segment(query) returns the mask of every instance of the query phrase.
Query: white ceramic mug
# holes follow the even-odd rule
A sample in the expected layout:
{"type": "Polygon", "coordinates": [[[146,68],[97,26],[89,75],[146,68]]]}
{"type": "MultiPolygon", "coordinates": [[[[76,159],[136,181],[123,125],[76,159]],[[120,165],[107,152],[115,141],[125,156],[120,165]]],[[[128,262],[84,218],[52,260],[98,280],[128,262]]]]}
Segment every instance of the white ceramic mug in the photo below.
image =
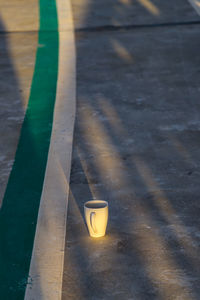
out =
{"type": "Polygon", "coordinates": [[[84,208],[85,218],[90,236],[95,237],[101,237],[105,235],[108,219],[108,202],[103,200],[91,200],[93,201],[88,201],[84,204],[84,208]]]}

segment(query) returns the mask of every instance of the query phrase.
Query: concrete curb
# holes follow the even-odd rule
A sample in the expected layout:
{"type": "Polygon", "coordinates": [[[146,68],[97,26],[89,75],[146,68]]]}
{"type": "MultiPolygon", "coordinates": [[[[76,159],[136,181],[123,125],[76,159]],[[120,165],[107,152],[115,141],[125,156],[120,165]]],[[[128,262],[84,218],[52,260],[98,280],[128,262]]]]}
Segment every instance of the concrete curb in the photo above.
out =
{"type": "Polygon", "coordinates": [[[75,114],[75,83],[76,79],[75,68],[75,51],[74,34],[70,1],[57,0],[57,6],[59,25],[59,63],[57,89],[52,133],[46,171],[38,217],[37,226],[31,262],[29,274],[29,280],[26,291],[25,300],[32,299],[45,299],[52,300],[61,299],[62,295],[62,279],[64,259],[67,207],[68,203],[69,183],[73,135],[75,114]]]}

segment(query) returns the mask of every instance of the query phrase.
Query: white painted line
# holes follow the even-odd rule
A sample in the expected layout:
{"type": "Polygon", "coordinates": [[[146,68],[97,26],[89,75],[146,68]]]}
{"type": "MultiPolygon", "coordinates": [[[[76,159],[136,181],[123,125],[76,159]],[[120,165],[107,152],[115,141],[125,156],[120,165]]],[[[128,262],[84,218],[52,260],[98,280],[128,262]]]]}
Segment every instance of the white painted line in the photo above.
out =
{"type": "Polygon", "coordinates": [[[57,0],[57,6],[59,25],[59,64],[57,90],[53,126],[47,165],[38,217],[35,239],[29,274],[29,283],[27,286],[25,297],[26,300],[60,300],[62,296],[62,283],[64,258],[67,209],[68,203],[69,183],[73,135],[75,114],[76,100],[75,89],[76,91],[76,77],[74,32],[70,0],[57,0]]]}
{"type": "Polygon", "coordinates": [[[200,16],[200,0],[188,0],[193,7],[200,16]]]}

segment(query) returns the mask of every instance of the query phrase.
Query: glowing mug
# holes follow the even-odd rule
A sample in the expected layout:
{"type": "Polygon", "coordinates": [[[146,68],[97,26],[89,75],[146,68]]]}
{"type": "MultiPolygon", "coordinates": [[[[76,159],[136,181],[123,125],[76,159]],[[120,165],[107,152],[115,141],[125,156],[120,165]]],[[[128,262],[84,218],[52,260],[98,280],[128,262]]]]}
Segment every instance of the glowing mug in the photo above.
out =
{"type": "Polygon", "coordinates": [[[87,201],[84,205],[84,210],[85,218],[90,236],[93,237],[101,237],[105,235],[108,219],[108,202],[103,200],[90,200],[92,201],[87,201]]]}

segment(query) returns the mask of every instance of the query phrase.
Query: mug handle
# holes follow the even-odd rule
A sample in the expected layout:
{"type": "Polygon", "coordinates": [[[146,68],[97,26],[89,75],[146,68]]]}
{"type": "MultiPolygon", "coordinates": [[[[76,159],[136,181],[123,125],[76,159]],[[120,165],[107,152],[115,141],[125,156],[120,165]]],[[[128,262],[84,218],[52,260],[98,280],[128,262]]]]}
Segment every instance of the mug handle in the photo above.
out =
{"type": "Polygon", "coordinates": [[[97,234],[97,232],[94,221],[95,213],[96,212],[91,212],[90,217],[90,224],[95,234],[96,232],[97,234]]]}

